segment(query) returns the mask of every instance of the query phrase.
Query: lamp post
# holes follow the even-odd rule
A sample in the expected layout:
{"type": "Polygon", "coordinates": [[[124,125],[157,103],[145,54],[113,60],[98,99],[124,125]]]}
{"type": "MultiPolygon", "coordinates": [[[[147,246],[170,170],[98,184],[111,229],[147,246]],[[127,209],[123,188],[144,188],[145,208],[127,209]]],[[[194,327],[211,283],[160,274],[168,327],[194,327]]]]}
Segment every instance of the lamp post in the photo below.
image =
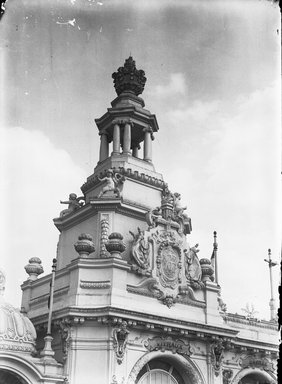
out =
{"type": "Polygon", "coordinates": [[[51,325],[53,306],[54,286],[55,279],[55,275],[57,263],[57,259],[53,259],[52,270],[51,280],[50,287],[49,308],[48,318],[47,329],[47,333],[44,339],[45,343],[43,350],[41,352],[41,356],[45,359],[49,359],[53,360],[54,352],[51,345],[53,338],[51,335],[51,325]]]}
{"type": "Polygon", "coordinates": [[[273,320],[275,319],[275,301],[273,295],[273,286],[272,271],[272,267],[276,266],[277,264],[276,262],[272,261],[271,256],[271,249],[268,249],[268,260],[266,259],[263,260],[268,263],[269,268],[270,280],[271,298],[269,303],[270,309],[270,319],[273,320]]]}

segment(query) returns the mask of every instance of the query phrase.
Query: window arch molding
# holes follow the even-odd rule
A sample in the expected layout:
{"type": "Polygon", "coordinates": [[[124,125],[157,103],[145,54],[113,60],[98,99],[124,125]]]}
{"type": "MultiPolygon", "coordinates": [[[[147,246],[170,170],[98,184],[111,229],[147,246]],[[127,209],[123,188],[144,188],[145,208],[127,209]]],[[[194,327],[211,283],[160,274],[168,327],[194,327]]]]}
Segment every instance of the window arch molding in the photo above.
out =
{"type": "Polygon", "coordinates": [[[231,382],[231,384],[239,384],[239,381],[249,374],[256,374],[260,376],[261,376],[261,378],[268,381],[269,383],[274,384],[277,382],[275,377],[274,376],[274,375],[256,368],[246,368],[240,371],[236,374],[231,382]]]}
{"type": "Polygon", "coordinates": [[[37,382],[43,378],[39,370],[23,358],[9,353],[0,353],[0,370],[6,371],[16,375],[20,377],[26,384],[33,384],[37,382]]]}
{"type": "Polygon", "coordinates": [[[145,365],[154,359],[166,361],[176,368],[176,369],[181,375],[185,383],[194,384],[206,384],[206,383],[197,365],[188,358],[184,358],[184,357],[178,354],[174,354],[169,351],[164,352],[158,351],[153,351],[145,354],[136,362],[131,371],[128,377],[127,384],[136,384],[137,377],[139,373],[145,365]]]}

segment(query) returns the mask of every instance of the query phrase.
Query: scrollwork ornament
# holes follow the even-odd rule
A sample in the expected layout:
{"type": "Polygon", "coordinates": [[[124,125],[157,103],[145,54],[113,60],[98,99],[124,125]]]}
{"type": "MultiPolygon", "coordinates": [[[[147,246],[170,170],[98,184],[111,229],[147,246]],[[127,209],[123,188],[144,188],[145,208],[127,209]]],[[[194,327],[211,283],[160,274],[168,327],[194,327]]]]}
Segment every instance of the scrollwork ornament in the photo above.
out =
{"type": "Polygon", "coordinates": [[[69,348],[70,344],[71,330],[71,321],[68,319],[65,319],[58,321],[57,324],[59,327],[59,333],[61,337],[62,345],[63,360],[65,361],[67,359],[68,355],[69,348]]]}
{"type": "Polygon", "coordinates": [[[165,337],[166,336],[157,336],[144,342],[144,346],[151,352],[151,351],[160,350],[161,352],[170,351],[174,354],[176,353],[185,356],[190,356],[192,353],[191,347],[189,343],[186,343],[182,340],[173,338],[169,336],[165,337]]]}
{"type": "Polygon", "coordinates": [[[224,369],[222,373],[223,380],[223,384],[230,384],[232,376],[233,376],[233,371],[230,369],[224,369]]]}

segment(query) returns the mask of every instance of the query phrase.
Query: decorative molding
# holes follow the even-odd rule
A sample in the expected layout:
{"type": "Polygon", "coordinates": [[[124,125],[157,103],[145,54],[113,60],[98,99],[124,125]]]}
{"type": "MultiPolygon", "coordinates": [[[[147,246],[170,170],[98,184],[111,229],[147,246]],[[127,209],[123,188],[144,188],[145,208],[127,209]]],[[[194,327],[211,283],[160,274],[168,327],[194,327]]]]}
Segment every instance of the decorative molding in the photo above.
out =
{"type": "Polygon", "coordinates": [[[247,367],[253,368],[257,368],[262,369],[266,371],[274,372],[274,367],[272,362],[268,359],[264,357],[260,357],[259,355],[248,355],[239,360],[239,365],[243,368],[249,368],[247,367]]]}
{"type": "MultiPolygon", "coordinates": [[[[44,303],[42,302],[48,301],[49,297],[49,293],[42,295],[38,297],[30,299],[30,307],[33,306],[34,306],[39,303],[44,303]]],[[[54,298],[58,299],[58,297],[63,295],[67,293],[69,290],[69,286],[67,286],[59,289],[54,292],[54,298]]]]}
{"type": "Polygon", "coordinates": [[[80,280],[80,287],[83,289],[107,289],[111,287],[111,283],[109,280],[105,281],[92,281],[80,280]]]}
{"type": "Polygon", "coordinates": [[[100,226],[101,230],[100,245],[100,258],[106,258],[110,257],[105,245],[107,243],[109,234],[109,226],[110,228],[109,220],[109,214],[103,214],[103,217],[101,214],[101,219],[100,226]]]}
{"type": "Polygon", "coordinates": [[[161,337],[157,336],[156,337],[146,340],[144,344],[147,349],[151,352],[156,350],[160,350],[161,352],[170,351],[173,353],[177,353],[184,356],[190,356],[192,353],[190,344],[179,339],[175,339],[169,336],[168,337],[162,336],[161,337]]]}
{"type": "Polygon", "coordinates": [[[28,352],[32,353],[36,351],[35,347],[33,346],[20,345],[16,345],[10,344],[9,346],[6,342],[6,344],[0,344],[0,350],[11,351],[17,351],[28,352]]]}

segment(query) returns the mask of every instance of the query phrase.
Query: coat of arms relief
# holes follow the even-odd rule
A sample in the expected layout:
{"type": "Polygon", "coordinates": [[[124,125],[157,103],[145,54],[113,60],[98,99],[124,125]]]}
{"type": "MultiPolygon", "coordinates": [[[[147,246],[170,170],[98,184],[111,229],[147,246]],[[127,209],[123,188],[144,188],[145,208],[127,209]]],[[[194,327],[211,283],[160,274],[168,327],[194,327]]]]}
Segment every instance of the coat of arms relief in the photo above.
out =
{"type": "Polygon", "coordinates": [[[129,232],[132,236],[131,256],[132,270],[143,278],[139,284],[135,286],[128,286],[128,290],[132,292],[155,297],[160,300],[170,308],[176,302],[190,303],[192,302],[200,304],[203,301],[195,299],[195,291],[203,288],[204,284],[202,281],[202,268],[197,255],[199,251],[198,244],[190,248],[185,235],[191,231],[191,219],[183,212],[186,207],[182,208],[179,203],[180,199],[180,194],[171,194],[167,188],[163,193],[162,205],[147,213],[146,218],[148,225],[148,229],[144,231],[137,227],[137,233],[129,232]]]}

